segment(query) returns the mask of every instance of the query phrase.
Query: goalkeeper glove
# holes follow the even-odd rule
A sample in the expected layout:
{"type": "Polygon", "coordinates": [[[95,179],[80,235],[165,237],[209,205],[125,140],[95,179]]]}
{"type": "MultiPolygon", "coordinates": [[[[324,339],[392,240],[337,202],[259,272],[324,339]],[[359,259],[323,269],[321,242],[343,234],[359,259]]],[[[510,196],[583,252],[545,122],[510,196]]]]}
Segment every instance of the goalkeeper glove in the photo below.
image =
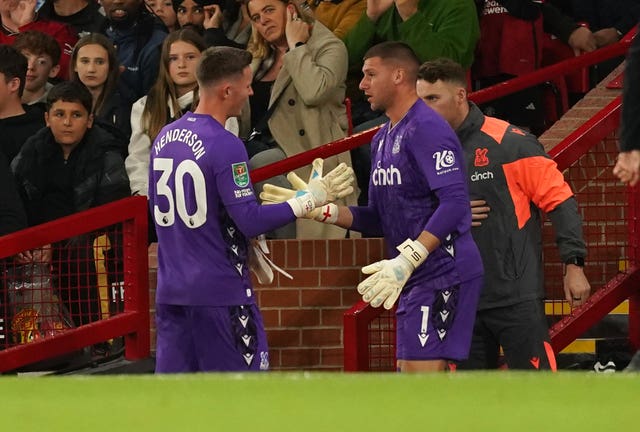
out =
{"type": "Polygon", "coordinates": [[[357,286],[358,293],[362,295],[365,302],[369,303],[374,307],[378,307],[383,303],[385,309],[391,309],[398,298],[404,286],[414,270],[425,261],[429,254],[426,248],[418,241],[408,239],[396,248],[401,253],[396,257],[389,260],[382,260],[369,265],[362,268],[362,273],[371,275],[357,286]]]}
{"type": "Polygon", "coordinates": [[[354,174],[352,168],[343,163],[339,165],[323,177],[323,159],[314,159],[308,184],[298,177],[293,171],[286,177],[296,190],[279,187],[266,183],[260,197],[265,204],[285,202],[289,203],[297,217],[304,217],[313,218],[326,223],[335,223],[338,214],[337,206],[327,203],[346,196],[353,193],[354,174]],[[313,208],[309,209],[309,193],[313,200],[313,208]],[[318,206],[323,206],[314,211],[318,206]]]}

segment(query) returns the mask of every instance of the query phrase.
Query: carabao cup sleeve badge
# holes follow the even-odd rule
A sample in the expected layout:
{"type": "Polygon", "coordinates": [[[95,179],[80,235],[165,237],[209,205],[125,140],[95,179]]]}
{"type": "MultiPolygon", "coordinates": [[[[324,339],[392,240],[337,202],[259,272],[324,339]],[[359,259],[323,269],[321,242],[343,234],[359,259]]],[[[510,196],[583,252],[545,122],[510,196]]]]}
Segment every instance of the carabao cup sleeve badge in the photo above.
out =
{"type": "Polygon", "coordinates": [[[235,184],[239,187],[246,187],[249,183],[249,175],[247,166],[246,162],[232,164],[233,179],[235,184]]]}

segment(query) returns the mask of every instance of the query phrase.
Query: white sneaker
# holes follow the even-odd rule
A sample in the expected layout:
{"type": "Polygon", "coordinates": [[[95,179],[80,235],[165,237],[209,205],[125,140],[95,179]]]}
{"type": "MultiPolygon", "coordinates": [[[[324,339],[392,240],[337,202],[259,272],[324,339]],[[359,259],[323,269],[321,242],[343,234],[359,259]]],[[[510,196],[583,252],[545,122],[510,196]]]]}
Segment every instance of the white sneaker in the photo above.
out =
{"type": "Polygon", "coordinates": [[[603,365],[599,361],[595,363],[594,367],[594,371],[597,373],[615,373],[616,371],[616,366],[614,362],[610,361],[603,365]]]}

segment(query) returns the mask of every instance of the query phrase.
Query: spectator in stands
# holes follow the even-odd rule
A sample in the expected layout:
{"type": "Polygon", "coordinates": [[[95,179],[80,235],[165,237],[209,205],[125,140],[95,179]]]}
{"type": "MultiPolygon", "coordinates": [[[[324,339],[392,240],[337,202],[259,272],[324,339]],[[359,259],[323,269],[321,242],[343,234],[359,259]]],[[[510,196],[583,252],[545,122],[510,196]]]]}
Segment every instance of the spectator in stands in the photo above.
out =
{"type": "Polygon", "coordinates": [[[637,24],[640,17],[640,2],[637,0],[549,0],[549,4],[571,18],[574,22],[585,23],[593,34],[597,48],[612,44],[618,41],[623,35],[627,33],[637,24]]]}
{"type": "Polygon", "coordinates": [[[203,35],[207,46],[228,46],[242,48],[246,48],[251,32],[251,27],[247,9],[243,6],[244,0],[173,0],[174,9],[178,17],[180,28],[191,27],[203,35]]]}
{"type": "Polygon", "coordinates": [[[204,22],[205,18],[204,7],[213,3],[213,0],[173,0],[173,6],[177,19],[179,28],[183,28],[190,27],[199,33],[202,34],[204,30],[204,22]]]}
{"type": "MultiPolygon", "coordinates": [[[[83,36],[77,43],[72,52],[70,77],[72,81],[78,81],[85,85],[92,94],[94,122],[107,129],[114,134],[120,134],[128,143],[131,133],[130,108],[123,102],[117,87],[120,69],[115,48],[107,37],[99,33],[93,33],[83,36]]],[[[126,146],[122,151],[123,159],[127,154],[126,146]]]]}
{"type": "Polygon", "coordinates": [[[406,43],[414,50],[421,61],[441,57],[452,58],[467,67],[471,66],[476,43],[479,37],[478,22],[473,0],[435,0],[427,2],[416,0],[396,0],[392,1],[378,0],[367,0],[367,7],[365,12],[347,35],[345,41],[349,54],[350,66],[361,66],[364,52],[375,42],[399,40],[406,43]]]}
{"type": "Polygon", "coordinates": [[[310,11],[315,17],[320,22],[333,32],[338,38],[343,39],[360,18],[365,11],[367,6],[367,0],[306,0],[301,3],[301,7],[305,12],[310,11]]]}
{"type": "MultiPolygon", "coordinates": [[[[27,227],[27,221],[22,202],[19,194],[9,165],[3,152],[0,150],[0,237],[16,231],[23,229],[27,227]]],[[[0,306],[7,303],[0,298],[0,306]]]]}
{"type": "MultiPolygon", "coordinates": [[[[130,196],[129,184],[121,155],[115,150],[122,147],[116,138],[98,126],[92,125],[92,98],[90,92],[79,82],[64,82],[54,86],[49,92],[45,117],[47,125],[28,140],[12,163],[12,168],[26,209],[29,225],[36,225],[130,196]]],[[[99,306],[96,277],[92,254],[94,233],[72,238],[53,246],[53,264],[60,267],[54,269],[59,275],[59,293],[70,311],[76,325],[86,324],[99,319],[99,306]]]]}
{"type": "Polygon", "coordinates": [[[45,0],[41,7],[38,9],[38,13],[42,18],[63,23],[73,28],[79,39],[87,34],[102,31],[106,26],[106,18],[100,11],[100,3],[96,0],[45,0]]]}
{"type": "Polygon", "coordinates": [[[40,16],[36,11],[36,1],[0,0],[0,43],[5,44],[13,44],[17,34],[30,30],[40,31],[53,37],[57,42],[60,48],[61,54],[59,63],[60,68],[57,79],[68,79],[68,69],[70,53],[78,38],[73,29],[65,24],[58,22],[45,19],[40,16]]]}
{"type": "Polygon", "coordinates": [[[156,373],[219,371],[256,371],[269,369],[267,341],[260,312],[256,304],[249,272],[249,239],[303,215],[348,190],[349,186],[336,189],[330,173],[323,178],[318,176],[309,189],[318,193],[305,193],[282,204],[261,207],[256,200],[249,176],[247,154],[241,141],[222,127],[231,119],[239,114],[251,93],[252,72],[250,68],[251,56],[247,51],[229,47],[213,47],[204,52],[197,70],[201,98],[197,109],[165,127],[154,143],[151,158],[153,169],[150,178],[149,197],[158,235],[158,284],[156,294],[156,317],[157,339],[156,373]],[[183,173],[188,173],[189,181],[180,181],[183,173]]]}
{"type": "MultiPolygon", "coordinates": [[[[253,28],[248,50],[253,54],[252,68],[254,72],[253,95],[250,99],[250,109],[243,113],[241,125],[241,136],[248,136],[247,124],[252,126],[252,138],[247,141],[251,169],[257,168],[320,146],[344,137],[347,126],[346,110],[344,105],[347,64],[347,54],[344,44],[323,25],[302,13],[296,5],[285,0],[250,0],[247,5],[253,28]]],[[[336,227],[315,226],[307,221],[298,221],[297,226],[297,238],[344,238],[345,231],[336,227]]],[[[325,160],[325,165],[329,171],[341,162],[351,165],[348,152],[325,160]]],[[[296,237],[292,226],[273,234],[280,238],[296,237]]],[[[285,179],[281,177],[275,181],[282,186],[291,187],[285,179]]],[[[307,178],[310,170],[304,169],[299,172],[301,178],[307,178]]],[[[259,183],[255,190],[262,190],[259,183]]]]}
{"type": "Polygon", "coordinates": [[[461,368],[478,369],[497,368],[499,351],[502,346],[508,367],[512,369],[556,369],[556,363],[550,341],[543,302],[544,298],[540,210],[548,215],[556,231],[556,239],[565,270],[564,287],[566,299],[573,307],[582,305],[589,296],[590,287],[583,271],[586,249],[582,234],[582,224],[574,194],[560,172],[535,137],[504,121],[486,116],[467,97],[467,83],[465,70],[451,59],[438,59],[423,63],[418,73],[417,90],[419,96],[448,122],[460,138],[465,157],[473,219],[473,237],[481,252],[485,270],[485,281],[480,300],[469,359],[461,364],[461,368]]]}
{"type": "Polygon", "coordinates": [[[163,127],[181,116],[195,107],[195,101],[197,97],[197,83],[195,72],[197,63],[205,46],[202,38],[194,29],[186,28],[171,33],[165,40],[162,46],[161,65],[158,78],[148,95],[141,98],[133,106],[131,117],[131,124],[132,132],[129,144],[129,154],[125,162],[130,180],[133,194],[148,196],[149,160],[151,144],[163,127]]]}
{"type": "Polygon", "coordinates": [[[225,41],[220,36],[220,28],[229,42],[226,46],[235,46],[245,49],[251,37],[251,18],[249,18],[249,12],[246,6],[246,0],[225,0],[219,7],[215,4],[204,8],[205,16],[205,39],[209,45],[215,44],[220,45],[225,41]],[[217,8],[222,14],[222,22],[214,16],[217,8]]]}
{"type": "Polygon", "coordinates": [[[44,105],[46,100],[47,93],[53,85],[48,80],[57,77],[60,67],[59,62],[61,53],[59,46],[53,37],[38,31],[27,31],[17,35],[13,46],[27,58],[28,66],[24,91],[21,99],[23,103],[30,105],[38,103],[44,105]]]}
{"type": "Polygon", "coordinates": [[[147,94],[157,77],[160,59],[160,47],[167,34],[163,24],[147,12],[142,0],[134,0],[123,2],[116,0],[102,0],[102,5],[105,11],[108,26],[105,33],[117,48],[118,61],[124,68],[118,82],[118,90],[122,98],[122,102],[130,106],[137,100],[147,94]]]}
{"type": "Polygon", "coordinates": [[[0,151],[4,152],[7,161],[11,161],[16,156],[23,145],[30,136],[45,125],[42,109],[32,106],[22,105],[21,100],[25,85],[28,65],[25,57],[12,46],[0,44],[0,138],[0,151]]]}
{"type": "MultiPolygon", "coordinates": [[[[572,18],[548,2],[528,0],[482,0],[476,2],[478,6],[481,35],[476,51],[476,59],[473,65],[473,75],[475,88],[484,88],[533,71],[548,63],[547,46],[559,50],[545,33],[553,35],[573,49],[574,54],[566,47],[567,57],[591,51],[597,48],[595,36],[587,27],[582,26],[572,18]]],[[[482,107],[483,111],[489,115],[498,117],[538,135],[549,126],[543,107],[542,86],[534,86],[490,102],[482,107]]],[[[560,48],[567,46],[559,43],[560,48]]]]}
{"type": "MultiPolygon", "coordinates": [[[[364,56],[363,77],[360,86],[373,108],[383,110],[390,119],[374,137],[372,151],[373,164],[368,207],[346,207],[326,204],[314,218],[325,223],[335,224],[357,231],[382,233],[386,242],[388,259],[371,264],[361,270],[370,276],[358,285],[358,291],[371,306],[392,309],[399,297],[396,316],[398,368],[403,372],[444,371],[448,361],[460,361],[467,358],[483,274],[481,257],[471,235],[471,211],[468,204],[468,192],[462,153],[458,139],[448,124],[417,97],[415,84],[420,63],[416,55],[407,44],[400,42],[385,42],[371,47],[364,56]]],[[[271,188],[266,186],[262,197],[270,199],[271,188]]]]}
{"type": "Polygon", "coordinates": [[[178,25],[176,13],[173,7],[173,2],[170,0],[148,0],[144,2],[147,10],[160,19],[165,26],[168,32],[172,32],[178,28],[178,25]]]}
{"type": "MultiPolygon", "coordinates": [[[[480,39],[476,49],[475,58],[472,70],[475,87],[479,89],[491,86],[518,76],[532,72],[541,67],[544,39],[543,21],[540,4],[529,0],[482,0],[478,2],[479,8],[480,39]]],[[[542,89],[538,86],[534,86],[492,101],[481,107],[485,113],[502,119],[538,134],[546,129],[545,117],[542,107],[542,89]]]]}
{"type": "MultiPolygon", "coordinates": [[[[554,0],[549,3],[555,6],[575,21],[587,25],[594,38],[596,47],[600,48],[618,42],[622,36],[630,31],[640,19],[640,1],[636,0],[554,0]]],[[[613,71],[625,58],[620,56],[602,62],[590,68],[591,72],[591,79],[593,83],[598,83],[613,71]]]]}

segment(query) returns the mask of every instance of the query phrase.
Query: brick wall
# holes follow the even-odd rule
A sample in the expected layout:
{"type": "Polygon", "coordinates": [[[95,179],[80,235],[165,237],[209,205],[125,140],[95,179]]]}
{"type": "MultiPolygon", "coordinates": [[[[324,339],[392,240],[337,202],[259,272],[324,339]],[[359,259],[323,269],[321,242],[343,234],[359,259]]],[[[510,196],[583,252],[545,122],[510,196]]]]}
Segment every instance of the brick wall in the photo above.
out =
{"type": "MultiPolygon", "coordinates": [[[[342,315],[360,298],[354,288],[361,279],[360,267],[383,258],[383,241],[379,239],[345,239],[341,240],[281,240],[268,242],[272,260],[295,278],[291,281],[278,273],[271,285],[261,286],[254,282],[258,301],[263,315],[269,343],[272,370],[341,370],[343,365],[343,348],[342,315]]],[[[150,247],[149,262],[150,269],[151,323],[152,350],[155,350],[155,332],[153,300],[155,296],[157,261],[155,244],[150,247]]]]}
{"type": "MultiPolygon", "coordinates": [[[[592,286],[592,291],[603,285],[625,267],[629,252],[627,248],[628,235],[625,217],[627,188],[613,176],[612,171],[618,151],[616,130],[614,131],[564,172],[566,180],[570,185],[575,194],[583,221],[583,230],[588,251],[585,272],[592,286]]],[[[607,105],[621,93],[621,89],[610,89],[606,88],[610,81],[618,77],[624,68],[620,66],[576,104],[540,138],[546,150],[549,150],[607,105]]],[[[564,299],[562,284],[562,270],[553,231],[548,219],[544,224],[543,248],[545,260],[545,287],[549,299],[564,299]]]]}

